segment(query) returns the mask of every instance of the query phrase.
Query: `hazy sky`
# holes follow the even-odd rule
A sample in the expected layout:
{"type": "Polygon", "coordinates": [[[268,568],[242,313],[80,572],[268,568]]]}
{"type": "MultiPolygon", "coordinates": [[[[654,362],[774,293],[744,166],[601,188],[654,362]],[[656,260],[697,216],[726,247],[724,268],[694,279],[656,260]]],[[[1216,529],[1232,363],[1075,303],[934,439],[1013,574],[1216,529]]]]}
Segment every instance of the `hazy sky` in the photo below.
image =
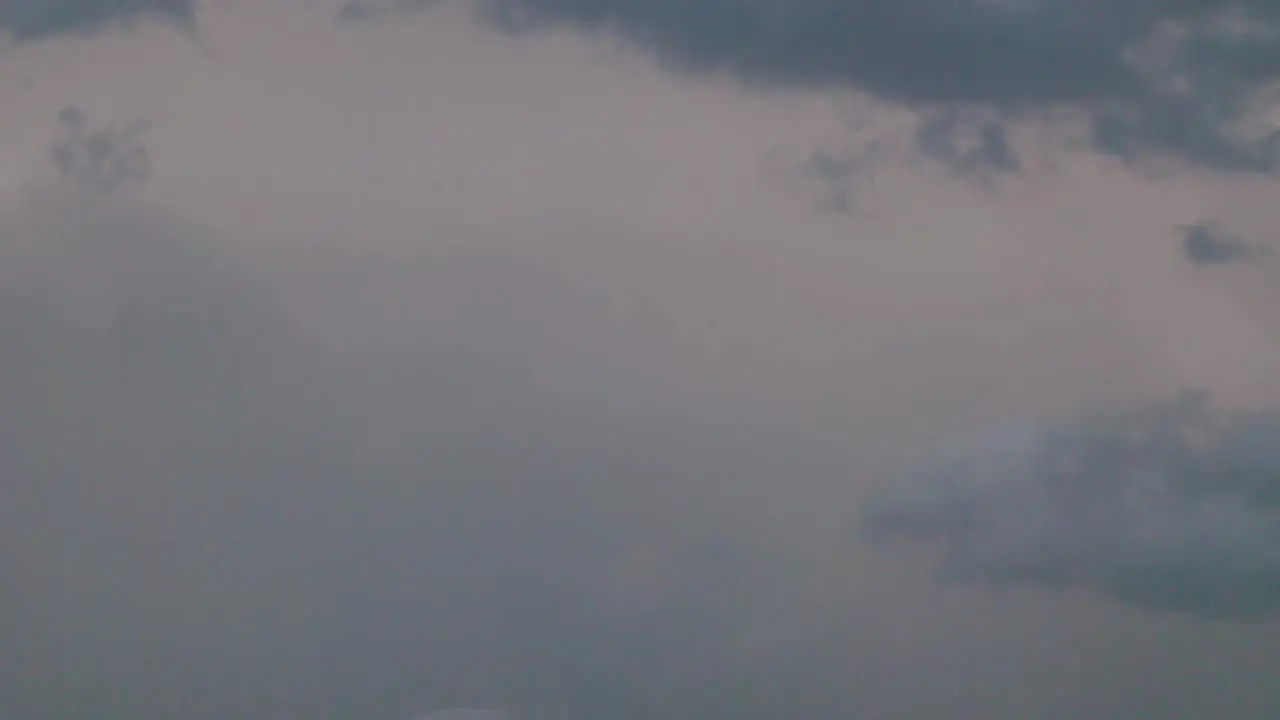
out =
{"type": "Polygon", "coordinates": [[[1280,430],[1280,261],[1274,254],[1272,90],[1280,76],[1280,12],[1261,0],[959,0],[333,0],[0,0],[0,301],[0,648],[0,717],[34,718],[673,720],[781,718],[1267,718],[1280,716],[1280,430]]]}

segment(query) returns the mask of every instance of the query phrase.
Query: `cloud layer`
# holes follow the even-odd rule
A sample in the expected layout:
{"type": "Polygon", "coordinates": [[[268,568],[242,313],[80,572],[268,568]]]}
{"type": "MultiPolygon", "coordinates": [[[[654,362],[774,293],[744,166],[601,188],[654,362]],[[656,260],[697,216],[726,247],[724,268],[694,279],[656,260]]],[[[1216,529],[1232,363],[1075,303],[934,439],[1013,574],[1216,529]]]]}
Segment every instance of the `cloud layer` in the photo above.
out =
{"type": "Polygon", "coordinates": [[[945,445],[911,475],[894,484],[864,513],[862,530],[873,540],[902,537],[939,543],[943,550],[942,576],[952,581],[1095,589],[1138,607],[1218,618],[1268,617],[1280,613],[1280,451],[1273,440],[1280,435],[1280,415],[1269,413],[1214,415],[1200,396],[1189,396],[1150,407],[1089,418],[1054,427],[1015,422],[945,445]]]}
{"type": "Polygon", "coordinates": [[[84,34],[147,17],[160,19],[186,26],[194,23],[198,0],[5,0],[0,6],[0,39],[6,31],[10,38],[19,42],[36,40],[62,34],[84,34]]]}
{"type": "MultiPolygon", "coordinates": [[[[920,148],[954,165],[982,164],[982,169],[1008,171],[1021,165],[1006,137],[1010,120],[1072,117],[1085,127],[1084,139],[1093,149],[1137,163],[1167,158],[1209,169],[1269,173],[1276,167],[1276,132],[1268,116],[1280,70],[1280,11],[1264,0],[1142,0],[1122,4],[1097,0],[967,0],[945,4],[930,0],[801,0],[785,3],[737,0],[471,0],[492,23],[513,33],[562,26],[615,35],[656,55],[669,69],[701,75],[727,73],[753,86],[855,91],[921,111],[920,148]],[[977,135],[979,146],[969,157],[953,157],[954,136],[977,135]]],[[[150,16],[194,27],[196,0],[19,0],[0,5],[0,27],[20,41],[69,33],[84,33],[150,16]]],[[[340,17],[364,20],[394,11],[436,6],[442,0],[350,0],[340,17]]]]}
{"type": "MultiPolygon", "coordinates": [[[[1230,312],[1208,312],[1149,255],[1172,246],[1166,213],[1195,205],[1164,186],[1154,201],[1122,174],[1085,176],[1086,194],[1047,204],[1039,185],[1013,202],[988,203],[967,187],[885,171],[863,197],[894,222],[825,221],[757,186],[752,159],[780,133],[792,133],[802,155],[838,129],[788,112],[761,119],[762,99],[665,80],[644,68],[584,62],[583,42],[508,43],[452,15],[423,27],[328,27],[329,8],[298,24],[297,3],[244,3],[207,25],[211,47],[234,48],[211,63],[163,36],[27,49],[36,78],[28,112],[46,122],[69,97],[97,112],[156,118],[154,134],[127,136],[65,112],[53,159],[61,186],[3,199],[0,227],[0,391],[11,410],[0,419],[0,574],[0,637],[21,662],[0,673],[0,715],[33,718],[411,718],[445,707],[509,707],[511,720],[875,717],[1275,716],[1273,635],[1123,614],[1111,606],[992,592],[940,593],[899,561],[847,543],[866,473],[940,428],[1091,404],[1091,400],[1213,375],[1180,367],[1187,345],[1219,349],[1228,372],[1241,332],[1206,333],[1230,312]],[[162,142],[163,182],[122,194],[136,180],[142,140],[162,142]],[[1180,329],[1153,361],[1145,351],[1152,322],[1180,329]]],[[[999,116],[937,109],[936,147],[963,173],[1005,167],[999,116]],[[950,124],[992,123],[961,142],[950,124]]],[[[813,171],[849,180],[858,154],[815,160],[813,171]]],[[[36,131],[5,136],[34,163],[44,150],[36,131]]],[[[1203,274],[1172,266],[1195,284],[1232,280],[1254,269],[1203,274]]]]}
{"type": "MultiPolygon", "coordinates": [[[[812,635],[762,640],[778,622],[771,600],[788,585],[786,565],[733,529],[722,513],[698,513],[699,501],[733,502],[732,486],[768,480],[779,449],[747,433],[561,392],[531,336],[556,289],[545,277],[480,254],[422,263],[291,252],[282,264],[235,254],[227,242],[124,193],[103,193],[98,165],[70,161],[57,187],[34,188],[27,202],[0,215],[0,386],[8,408],[0,425],[0,461],[6,496],[0,508],[0,574],[8,579],[0,630],[23,665],[0,675],[0,712],[15,718],[70,716],[89,708],[102,718],[410,717],[433,708],[500,705],[522,718],[736,717],[753,678],[823,661],[793,648],[827,641],[812,635]],[[411,319],[387,320],[386,297],[414,312],[411,319]]],[[[851,700],[834,677],[820,674],[801,691],[819,690],[832,713],[851,700]]],[[[101,137],[76,113],[63,113],[72,138],[101,137]]],[[[575,322],[563,307],[550,318],[575,322]]]]}
{"type": "MultiPolygon", "coordinates": [[[[1270,92],[1280,75],[1280,13],[1272,3],[1254,0],[1104,2],[1100,0],[963,1],[943,4],[934,0],[798,0],[787,3],[747,0],[477,0],[483,15],[505,30],[520,32],[563,26],[618,36],[652,53],[673,70],[698,74],[727,73],[754,86],[851,90],[924,111],[966,112],[964,124],[924,120],[923,139],[937,146],[943,129],[980,135],[984,147],[972,159],[1007,169],[1018,165],[1003,138],[1006,120],[1070,113],[1087,124],[1087,142],[1097,150],[1135,162],[1170,156],[1192,165],[1232,171],[1270,172],[1276,163],[1275,132],[1265,117],[1270,92]]],[[[374,17],[382,10],[432,6],[440,0],[352,0],[343,17],[374,17]]]]}

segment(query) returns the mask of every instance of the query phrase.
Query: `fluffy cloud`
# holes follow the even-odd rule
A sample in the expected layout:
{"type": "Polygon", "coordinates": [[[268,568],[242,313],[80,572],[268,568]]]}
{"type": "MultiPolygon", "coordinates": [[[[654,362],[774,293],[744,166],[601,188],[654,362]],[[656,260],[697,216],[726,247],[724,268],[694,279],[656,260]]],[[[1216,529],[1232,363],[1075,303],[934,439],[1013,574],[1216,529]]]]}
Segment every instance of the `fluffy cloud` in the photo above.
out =
{"type": "Polygon", "coordinates": [[[1236,619],[1280,613],[1280,448],[1280,413],[1214,413],[1201,396],[1189,396],[1154,406],[1088,418],[1053,427],[1017,421],[942,446],[908,476],[891,486],[866,511],[861,526],[868,537],[880,541],[901,537],[938,543],[943,547],[942,576],[952,581],[1094,589],[1141,608],[1236,619]]]}
{"type": "MultiPolygon", "coordinates": [[[[1143,0],[1121,3],[1098,0],[1029,0],[1025,2],[903,0],[543,0],[476,0],[484,16],[507,31],[520,32],[563,26],[616,35],[655,54],[670,69],[697,74],[728,73],[754,86],[852,90],[923,111],[925,150],[949,147],[944,134],[975,134],[982,139],[973,155],[960,161],[1007,169],[1018,166],[1002,127],[1008,120],[1068,113],[1088,123],[1087,140],[1096,150],[1135,162],[1170,156],[1193,165],[1231,171],[1270,172],[1276,167],[1275,132],[1265,117],[1270,91],[1280,76],[1280,10],[1263,0],[1143,0]]],[[[343,15],[348,18],[370,17],[389,10],[432,6],[440,0],[352,0],[343,15]]]]}

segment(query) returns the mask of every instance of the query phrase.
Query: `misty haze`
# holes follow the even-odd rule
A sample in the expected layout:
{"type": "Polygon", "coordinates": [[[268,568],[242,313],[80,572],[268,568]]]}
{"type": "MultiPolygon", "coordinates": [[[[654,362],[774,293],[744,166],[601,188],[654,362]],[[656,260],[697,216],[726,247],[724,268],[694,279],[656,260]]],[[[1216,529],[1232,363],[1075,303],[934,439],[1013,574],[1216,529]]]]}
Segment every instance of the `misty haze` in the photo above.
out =
{"type": "Polygon", "coordinates": [[[1181,2],[849,0],[255,0],[0,0],[0,659],[0,719],[319,720],[1187,719],[1280,716],[1280,267],[1273,253],[1280,9],[1263,0],[1181,2]]]}

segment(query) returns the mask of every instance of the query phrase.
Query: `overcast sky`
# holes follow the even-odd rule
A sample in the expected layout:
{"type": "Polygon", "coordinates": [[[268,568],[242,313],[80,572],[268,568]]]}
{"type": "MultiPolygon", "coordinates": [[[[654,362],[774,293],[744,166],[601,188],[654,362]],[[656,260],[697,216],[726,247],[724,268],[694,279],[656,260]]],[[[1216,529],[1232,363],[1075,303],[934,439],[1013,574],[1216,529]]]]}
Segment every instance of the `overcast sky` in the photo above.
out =
{"type": "Polygon", "coordinates": [[[958,0],[207,0],[0,0],[0,399],[0,717],[35,718],[669,720],[784,718],[1266,718],[1280,716],[1280,380],[1280,261],[1273,256],[1275,140],[1269,100],[1280,76],[1280,12],[1264,0],[958,0]]]}

